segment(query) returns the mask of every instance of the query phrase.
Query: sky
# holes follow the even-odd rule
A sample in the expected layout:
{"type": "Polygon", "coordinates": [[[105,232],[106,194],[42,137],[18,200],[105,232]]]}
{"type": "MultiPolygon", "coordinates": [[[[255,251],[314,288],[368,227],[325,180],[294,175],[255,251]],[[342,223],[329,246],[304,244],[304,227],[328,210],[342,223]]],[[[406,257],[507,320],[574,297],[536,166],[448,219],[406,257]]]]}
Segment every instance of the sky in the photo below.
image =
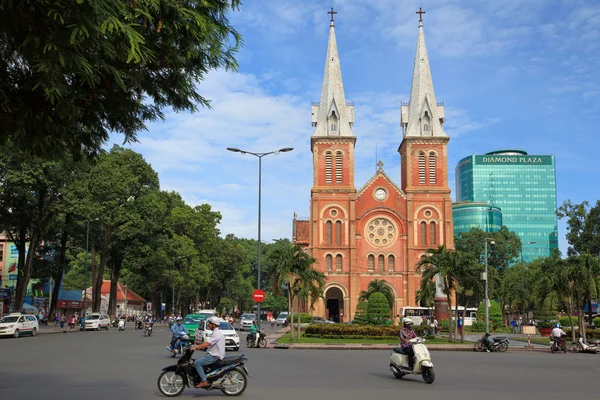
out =
{"type": "MultiPolygon", "coordinates": [[[[400,159],[397,150],[401,141],[400,102],[408,101],[416,46],[419,6],[424,9],[423,23],[437,101],[445,102],[445,130],[449,137],[449,187],[455,192],[454,168],[459,160],[471,154],[481,154],[500,149],[522,149],[533,155],[555,154],[558,205],[568,199],[578,203],[587,200],[594,203],[600,198],[598,125],[600,116],[600,1],[596,0],[276,0],[246,0],[240,10],[230,15],[231,24],[244,36],[244,46],[237,56],[239,68],[238,72],[212,71],[199,86],[200,93],[212,101],[212,109],[200,109],[196,114],[167,111],[165,121],[149,124],[147,131],[139,133],[139,142],[133,145],[159,174],[162,189],[178,191],[190,206],[206,203],[222,213],[221,233],[257,239],[258,158],[226,151],[227,146],[255,152],[266,152],[293,146],[293,152],[268,155],[262,159],[262,241],[291,237],[293,214],[307,218],[312,183],[311,122],[311,101],[319,101],[327,47],[330,7],[334,7],[336,32],[346,99],[355,103],[355,184],[358,190],[376,171],[376,161],[383,160],[385,173],[400,185],[400,159]]],[[[560,249],[566,251],[565,224],[559,221],[560,249]]],[[[115,134],[113,142],[123,141],[115,134]]]]}

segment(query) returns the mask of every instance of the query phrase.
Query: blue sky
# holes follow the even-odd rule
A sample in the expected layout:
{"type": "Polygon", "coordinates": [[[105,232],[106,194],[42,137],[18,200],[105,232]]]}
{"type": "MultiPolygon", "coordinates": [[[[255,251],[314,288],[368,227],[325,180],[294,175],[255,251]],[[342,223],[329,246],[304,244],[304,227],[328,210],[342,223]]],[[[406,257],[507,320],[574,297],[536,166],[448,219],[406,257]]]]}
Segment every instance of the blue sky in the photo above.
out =
{"type": "MultiPolygon", "coordinates": [[[[360,188],[375,171],[377,158],[383,161],[386,173],[399,184],[400,101],[408,101],[416,42],[419,6],[425,9],[424,26],[437,100],[446,102],[446,132],[451,138],[449,146],[450,187],[454,192],[454,168],[461,157],[507,148],[525,149],[530,154],[555,154],[559,205],[565,200],[594,202],[600,198],[598,152],[598,124],[600,120],[600,2],[593,0],[496,0],[492,1],[414,0],[246,0],[240,11],[231,15],[232,24],[243,34],[245,44],[238,56],[239,72],[212,71],[199,86],[201,93],[212,100],[212,110],[202,109],[196,114],[168,112],[166,121],[152,124],[131,148],[142,153],[159,173],[162,189],[179,191],[190,205],[208,203],[223,214],[221,232],[256,239],[258,159],[226,151],[226,146],[264,153],[283,147],[295,147],[295,151],[263,158],[262,200],[262,240],[291,236],[292,213],[307,217],[312,183],[311,122],[311,101],[319,99],[326,53],[329,17],[326,13],[332,5],[336,11],[336,33],[347,100],[355,101],[356,187],[360,188]]],[[[559,223],[560,248],[566,250],[564,223],[559,223]]]]}

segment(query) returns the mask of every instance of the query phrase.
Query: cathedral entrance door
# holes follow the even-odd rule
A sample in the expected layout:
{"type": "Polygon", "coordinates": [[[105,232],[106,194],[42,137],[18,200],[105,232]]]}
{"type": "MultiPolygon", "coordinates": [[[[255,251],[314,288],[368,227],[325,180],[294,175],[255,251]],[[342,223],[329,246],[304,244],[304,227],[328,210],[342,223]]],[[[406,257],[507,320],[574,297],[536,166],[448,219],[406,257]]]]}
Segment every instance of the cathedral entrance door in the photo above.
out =
{"type": "Polygon", "coordinates": [[[327,290],[325,294],[326,304],[326,318],[335,322],[343,322],[343,314],[344,306],[343,293],[338,287],[332,287],[327,290]]]}

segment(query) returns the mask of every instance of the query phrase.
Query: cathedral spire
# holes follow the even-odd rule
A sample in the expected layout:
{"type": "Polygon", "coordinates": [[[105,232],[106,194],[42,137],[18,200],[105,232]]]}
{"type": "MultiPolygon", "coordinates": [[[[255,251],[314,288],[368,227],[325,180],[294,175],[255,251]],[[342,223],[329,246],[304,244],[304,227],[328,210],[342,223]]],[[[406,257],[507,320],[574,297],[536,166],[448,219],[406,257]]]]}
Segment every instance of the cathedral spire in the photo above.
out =
{"type": "Polygon", "coordinates": [[[346,103],[344,92],[339,58],[336,40],[333,15],[337,13],[332,10],[327,13],[331,15],[328,47],[321,95],[319,104],[313,104],[312,111],[312,124],[315,128],[313,136],[353,136],[352,129],[354,118],[354,112],[353,105],[346,103]]]}
{"type": "Polygon", "coordinates": [[[417,44],[410,97],[409,105],[402,105],[401,118],[401,122],[404,134],[404,137],[426,136],[441,137],[447,137],[443,129],[444,117],[444,110],[443,105],[436,102],[424,34],[422,17],[425,12],[420,9],[417,13],[419,16],[419,20],[417,44]]]}

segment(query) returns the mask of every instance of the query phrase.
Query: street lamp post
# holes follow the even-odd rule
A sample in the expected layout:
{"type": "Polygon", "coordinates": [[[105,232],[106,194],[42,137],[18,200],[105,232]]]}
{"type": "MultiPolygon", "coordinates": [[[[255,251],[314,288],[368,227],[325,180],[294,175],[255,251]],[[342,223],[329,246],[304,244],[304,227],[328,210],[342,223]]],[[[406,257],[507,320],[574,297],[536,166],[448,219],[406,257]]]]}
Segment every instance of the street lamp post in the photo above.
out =
{"type": "Polygon", "coordinates": [[[488,283],[488,241],[492,247],[495,244],[494,240],[489,238],[485,238],[485,332],[489,335],[489,316],[488,283]]]}
{"type": "MultiPolygon", "coordinates": [[[[87,298],[88,276],[88,256],[89,236],[89,232],[90,220],[88,220],[87,219],[86,238],[86,243],[85,266],[85,279],[84,290],[83,313],[83,317],[85,317],[87,312],[87,298]]],[[[96,218],[90,221],[97,221],[100,218],[96,218]]]]}
{"type": "MultiPolygon", "coordinates": [[[[172,283],[172,314],[174,317],[175,313],[175,307],[174,288],[175,284],[174,286],[175,280],[174,282],[174,277],[171,277],[172,283]]],[[[176,269],[175,268],[175,261],[182,258],[183,258],[187,257],[182,255],[174,258],[172,262],[172,270],[176,269]]]]}
{"type": "MultiPolygon", "coordinates": [[[[525,321],[525,315],[524,294],[524,271],[523,254],[523,250],[521,246],[520,256],[521,266],[522,283],[521,304],[521,317],[522,319],[521,324],[521,328],[522,330],[522,326],[525,321]]],[[[530,241],[525,244],[529,245],[535,244],[538,242],[534,241],[530,241]]]]}
{"type": "MultiPolygon", "coordinates": [[[[293,150],[293,148],[283,148],[275,151],[260,153],[251,152],[234,148],[227,148],[228,151],[241,153],[242,155],[249,154],[254,156],[259,159],[258,188],[258,249],[257,272],[257,289],[260,290],[261,286],[261,197],[262,163],[262,158],[267,155],[274,154],[276,155],[282,152],[289,152],[293,150]]],[[[260,330],[260,316],[261,314],[260,303],[257,303],[257,326],[260,330]]]]}
{"type": "Polygon", "coordinates": [[[124,305],[125,313],[126,317],[128,312],[127,313],[128,297],[128,289],[127,285],[124,285],[125,293],[125,299],[124,305]]]}

